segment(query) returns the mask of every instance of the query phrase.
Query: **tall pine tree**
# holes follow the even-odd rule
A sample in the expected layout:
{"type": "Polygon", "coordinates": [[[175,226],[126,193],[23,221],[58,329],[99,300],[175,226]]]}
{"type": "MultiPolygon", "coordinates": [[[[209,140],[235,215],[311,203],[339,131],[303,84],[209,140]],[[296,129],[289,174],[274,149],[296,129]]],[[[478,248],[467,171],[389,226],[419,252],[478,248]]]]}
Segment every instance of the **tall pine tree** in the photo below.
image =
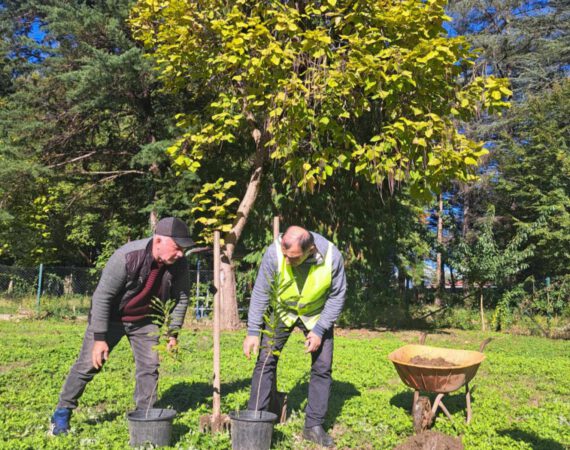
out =
{"type": "Polygon", "coordinates": [[[173,114],[185,109],[183,94],[176,97],[161,93],[150,64],[137,44],[133,42],[126,22],[132,2],[128,0],[74,1],[7,1],[3,2],[0,10],[1,50],[7,65],[2,71],[3,107],[0,116],[0,204],[4,218],[0,248],[2,260],[25,264],[40,262],[64,264],[92,264],[102,252],[107,252],[129,238],[135,238],[148,233],[148,213],[189,215],[191,195],[186,193],[195,183],[196,176],[187,174],[176,178],[164,151],[175,133],[173,114]]]}
{"type": "MultiPolygon", "coordinates": [[[[560,273],[567,262],[567,248],[560,229],[568,212],[566,204],[568,192],[563,180],[566,176],[563,162],[567,157],[567,103],[563,100],[570,64],[570,3],[564,0],[506,0],[451,0],[447,11],[454,19],[451,32],[468,36],[472,45],[483,50],[477,64],[492,73],[508,77],[514,92],[512,110],[499,120],[480,117],[466,125],[465,132],[470,136],[487,141],[490,153],[481,169],[482,176],[478,183],[458,186],[457,208],[463,210],[463,238],[469,239],[477,234],[473,226],[483,218],[489,204],[495,205],[498,219],[497,238],[504,243],[509,242],[523,223],[537,225],[532,238],[536,253],[522,277],[530,274],[540,278],[548,274],[560,273]],[[545,215],[553,220],[538,224],[539,217],[545,215]],[[553,211],[558,211],[559,219],[554,220],[553,211]]],[[[465,71],[465,77],[470,77],[470,71],[465,71]]]]}

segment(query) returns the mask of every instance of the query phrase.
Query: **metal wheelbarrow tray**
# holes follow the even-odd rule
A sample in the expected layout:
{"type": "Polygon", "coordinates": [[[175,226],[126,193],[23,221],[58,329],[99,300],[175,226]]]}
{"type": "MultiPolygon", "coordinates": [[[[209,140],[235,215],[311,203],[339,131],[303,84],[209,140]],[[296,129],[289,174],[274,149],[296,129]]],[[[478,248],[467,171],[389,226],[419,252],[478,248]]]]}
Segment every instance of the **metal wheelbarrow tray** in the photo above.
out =
{"type": "Polygon", "coordinates": [[[420,432],[428,428],[432,423],[438,408],[442,410],[448,418],[452,420],[450,413],[442,402],[444,395],[457,390],[466,385],[466,395],[467,423],[471,422],[471,394],[469,383],[476,374],[481,362],[486,358],[482,351],[490,339],[485,340],[478,351],[461,350],[428,346],[424,345],[425,335],[420,338],[420,345],[406,345],[392,352],[388,357],[393,363],[400,377],[404,383],[415,391],[412,406],[412,411],[415,431],[420,432]],[[431,405],[428,397],[420,396],[420,392],[433,393],[437,394],[433,406],[431,405]]]}

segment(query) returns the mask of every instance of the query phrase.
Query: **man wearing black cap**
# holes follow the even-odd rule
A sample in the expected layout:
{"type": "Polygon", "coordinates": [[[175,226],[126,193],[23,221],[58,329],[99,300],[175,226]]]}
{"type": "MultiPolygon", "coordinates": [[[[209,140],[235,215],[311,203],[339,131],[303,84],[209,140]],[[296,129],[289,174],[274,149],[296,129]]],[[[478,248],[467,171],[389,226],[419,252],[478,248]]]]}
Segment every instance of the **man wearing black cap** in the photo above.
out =
{"type": "Polygon", "coordinates": [[[86,331],[79,357],[71,369],[62,389],[56,410],[52,417],[52,434],[67,434],[72,410],[76,408],[79,400],[87,384],[100,370],[111,351],[126,334],[130,343],[136,366],[136,383],[134,398],[137,409],[152,407],[156,400],[159,359],[153,348],[158,342],[158,328],[147,315],[151,312],[151,298],[158,297],[164,302],[172,298],[176,301],[169,332],[169,349],[177,345],[177,333],[181,326],[187,309],[190,284],[187,260],[183,257],[186,250],[194,245],[185,222],[169,216],[159,221],[153,237],[130,242],[116,250],[107,263],[94,293],[86,331]]]}

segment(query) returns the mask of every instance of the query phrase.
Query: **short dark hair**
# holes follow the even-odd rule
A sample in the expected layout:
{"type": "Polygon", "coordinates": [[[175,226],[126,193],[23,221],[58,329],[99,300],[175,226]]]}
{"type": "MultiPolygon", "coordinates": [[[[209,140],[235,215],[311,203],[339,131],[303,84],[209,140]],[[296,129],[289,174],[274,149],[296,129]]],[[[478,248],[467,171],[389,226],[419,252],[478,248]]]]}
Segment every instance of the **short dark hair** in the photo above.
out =
{"type": "MultiPolygon", "coordinates": [[[[314,238],[311,232],[307,231],[299,236],[296,240],[299,244],[303,252],[305,252],[311,248],[314,244],[314,238]]],[[[282,243],[285,249],[289,249],[291,245],[291,241],[286,240],[282,243]]],[[[287,233],[287,229],[284,234],[285,236],[287,233]]]]}

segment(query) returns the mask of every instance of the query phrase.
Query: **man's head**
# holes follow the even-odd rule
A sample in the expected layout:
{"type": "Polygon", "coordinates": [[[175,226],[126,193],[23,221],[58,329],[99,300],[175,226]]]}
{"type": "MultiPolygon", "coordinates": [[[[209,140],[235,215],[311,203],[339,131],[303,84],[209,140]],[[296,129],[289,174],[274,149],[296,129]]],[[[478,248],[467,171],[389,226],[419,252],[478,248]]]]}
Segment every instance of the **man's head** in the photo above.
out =
{"type": "Polygon", "coordinates": [[[291,226],[284,233],[281,240],[281,250],[286,259],[286,263],[294,267],[301,264],[310,256],[314,254],[316,248],[312,234],[304,228],[297,226],[291,226]]]}
{"type": "Polygon", "coordinates": [[[172,264],[182,257],[187,249],[195,245],[191,237],[187,225],[179,219],[172,217],[168,217],[160,220],[157,224],[153,238],[153,246],[152,251],[153,257],[157,262],[169,265],[172,264]]]}

